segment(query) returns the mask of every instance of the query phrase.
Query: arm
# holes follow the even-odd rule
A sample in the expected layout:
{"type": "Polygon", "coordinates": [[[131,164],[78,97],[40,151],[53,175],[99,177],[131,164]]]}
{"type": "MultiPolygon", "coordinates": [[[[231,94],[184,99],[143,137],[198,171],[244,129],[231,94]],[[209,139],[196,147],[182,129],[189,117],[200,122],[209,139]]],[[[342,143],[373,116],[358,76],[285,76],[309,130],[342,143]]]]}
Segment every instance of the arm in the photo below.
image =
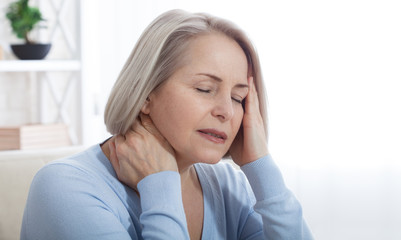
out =
{"type": "MultiPolygon", "coordinates": [[[[253,210],[262,217],[263,227],[263,239],[313,239],[312,235],[309,230],[303,218],[301,205],[295,197],[286,187],[280,172],[270,155],[269,155],[241,167],[241,170],[246,174],[256,198],[256,203],[253,210]]],[[[249,226],[245,225],[243,231],[243,235],[249,235],[248,230],[249,226]]],[[[255,216],[250,215],[249,218],[254,218],[255,216]]]]}
{"type": "Polygon", "coordinates": [[[138,185],[138,190],[140,194],[142,212],[140,218],[141,225],[143,226],[142,233],[142,237],[145,239],[189,239],[184,209],[182,204],[180,176],[177,172],[169,171],[165,171],[159,173],[153,174],[144,178],[138,185]]]}
{"type": "Polygon", "coordinates": [[[283,179],[279,170],[269,155],[267,148],[267,136],[264,130],[263,120],[260,113],[257,92],[252,77],[249,77],[249,92],[245,104],[245,111],[243,119],[243,130],[239,132],[230,150],[231,155],[235,163],[240,166],[248,179],[256,198],[256,203],[253,209],[255,212],[250,212],[243,229],[242,236],[251,236],[251,238],[264,239],[313,239],[303,219],[301,207],[299,203],[289,190],[285,186],[283,179]],[[254,227],[258,217],[255,213],[256,212],[262,217],[263,229],[264,238],[254,227]]]}
{"type": "Polygon", "coordinates": [[[184,208],[182,200],[180,175],[179,174],[174,151],[167,141],[158,131],[149,117],[145,115],[141,114],[141,121],[136,121],[130,131],[124,136],[115,136],[109,141],[110,160],[119,180],[133,189],[137,190],[140,195],[142,212],[140,217],[140,221],[142,226],[142,237],[145,239],[189,239],[184,208]]]}

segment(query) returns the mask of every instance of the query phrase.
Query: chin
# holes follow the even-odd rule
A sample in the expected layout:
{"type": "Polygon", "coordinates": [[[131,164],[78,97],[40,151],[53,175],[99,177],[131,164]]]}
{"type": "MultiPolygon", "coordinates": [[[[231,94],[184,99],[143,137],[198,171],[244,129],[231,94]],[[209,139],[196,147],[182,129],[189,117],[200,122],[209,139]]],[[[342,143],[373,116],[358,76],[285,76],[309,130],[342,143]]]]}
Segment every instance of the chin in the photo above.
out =
{"type": "Polygon", "coordinates": [[[219,162],[227,153],[227,150],[225,149],[202,148],[190,148],[192,149],[187,149],[187,151],[182,151],[180,152],[175,149],[177,159],[180,159],[180,161],[185,161],[192,164],[201,163],[211,164],[215,164],[219,162]]]}
{"type": "Polygon", "coordinates": [[[195,162],[200,163],[215,164],[217,163],[223,158],[224,154],[225,153],[223,153],[205,154],[205,152],[201,152],[197,157],[195,155],[193,159],[197,159],[197,161],[195,162]]]}
{"type": "Polygon", "coordinates": [[[223,158],[217,158],[213,159],[209,159],[201,161],[198,162],[202,163],[211,164],[216,164],[223,158]]]}

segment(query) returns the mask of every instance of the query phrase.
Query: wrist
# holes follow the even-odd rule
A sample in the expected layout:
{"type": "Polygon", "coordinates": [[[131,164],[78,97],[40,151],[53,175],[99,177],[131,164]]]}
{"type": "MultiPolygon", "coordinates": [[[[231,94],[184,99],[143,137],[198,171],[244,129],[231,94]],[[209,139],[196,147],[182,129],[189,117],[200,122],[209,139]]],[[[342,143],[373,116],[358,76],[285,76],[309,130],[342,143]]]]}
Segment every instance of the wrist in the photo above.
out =
{"type": "Polygon", "coordinates": [[[254,153],[244,156],[239,160],[233,159],[233,160],[236,164],[240,166],[240,167],[245,165],[256,161],[260,159],[261,158],[265,157],[269,155],[269,153],[266,149],[266,151],[258,152],[259,153],[254,153]]]}

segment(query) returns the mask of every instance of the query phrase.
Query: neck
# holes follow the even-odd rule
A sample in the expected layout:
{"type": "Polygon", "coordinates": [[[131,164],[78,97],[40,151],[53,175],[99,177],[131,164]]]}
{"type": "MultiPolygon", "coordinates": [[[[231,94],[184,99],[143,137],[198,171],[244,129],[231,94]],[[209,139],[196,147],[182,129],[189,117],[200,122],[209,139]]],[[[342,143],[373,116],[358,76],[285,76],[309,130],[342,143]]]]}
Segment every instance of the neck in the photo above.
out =
{"type": "Polygon", "coordinates": [[[190,189],[197,185],[199,180],[196,172],[194,164],[189,161],[188,161],[177,156],[176,159],[180,176],[181,178],[181,182],[182,190],[185,192],[186,189],[190,189]]]}
{"type": "MultiPolygon", "coordinates": [[[[178,156],[176,157],[179,173],[181,177],[181,185],[183,189],[187,187],[188,186],[192,185],[194,180],[198,181],[197,176],[193,163],[188,163],[191,161],[186,161],[178,156]]],[[[108,159],[110,159],[109,141],[106,141],[105,143],[101,145],[101,148],[103,152],[108,159]]]]}

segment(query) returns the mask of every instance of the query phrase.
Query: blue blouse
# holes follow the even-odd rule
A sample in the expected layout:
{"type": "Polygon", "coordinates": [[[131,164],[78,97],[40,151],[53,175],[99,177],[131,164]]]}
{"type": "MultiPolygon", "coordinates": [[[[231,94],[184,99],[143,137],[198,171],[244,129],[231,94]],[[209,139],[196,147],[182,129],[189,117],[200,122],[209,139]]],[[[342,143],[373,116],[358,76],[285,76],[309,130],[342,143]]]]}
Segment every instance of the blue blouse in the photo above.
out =
{"type": "MultiPolygon", "coordinates": [[[[180,176],[177,172],[167,171],[150,175],[139,182],[138,188],[141,198],[130,188],[119,181],[111,164],[98,144],[83,152],[48,164],[36,174],[31,186],[22,222],[21,239],[84,239],[91,240],[120,239],[189,239],[184,209],[182,201],[180,176]]],[[[286,188],[280,172],[269,155],[243,166],[240,171],[235,169],[229,164],[223,162],[213,165],[198,163],[195,167],[202,187],[204,199],[204,217],[202,239],[314,239],[303,219],[301,206],[292,193],[286,188]]]]}

